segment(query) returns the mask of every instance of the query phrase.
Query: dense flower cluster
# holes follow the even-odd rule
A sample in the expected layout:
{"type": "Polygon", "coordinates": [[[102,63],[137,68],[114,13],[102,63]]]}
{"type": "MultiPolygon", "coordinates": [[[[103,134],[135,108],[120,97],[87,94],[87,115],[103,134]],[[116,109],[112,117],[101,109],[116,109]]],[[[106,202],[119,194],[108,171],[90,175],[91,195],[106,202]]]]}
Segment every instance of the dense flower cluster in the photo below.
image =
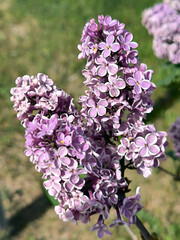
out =
{"type": "Polygon", "coordinates": [[[149,34],[153,35],[154,39],[153,40],[153,49],[155,53],[155,55],[159,58],[168,58],[169,61],[175,64],[176,64],[180,63],[180,7],[180,1],[178,0],[164,0],[164,3],[158,4],[151,8],[147,9],[143,12],[142,21],[143,25],[148,29],[149,34]]]}
{"type": "Polygon", "coordinates": [[[164,0],[164,3],[168,4],[170,6],[177,11],[180,11],[180,1],[178,0],[164,0]]]}
{"type": "Polygon", "coordinates": [[[77,46],[81,51],[79,58],[87,58],[87,63],[83,73],[86,79],[84,83],[88,88],[85,95],[80,97],[81,112],[77,110],[71,97],[62,90],[57,89],[52,80],[44,74],[39,74],[34,77],[25,76],[17,78],[16,87],[11,89],[11,99],[14,103],[14,108],[17,112],[18,118],[26,129],[25,134],[25,153],[35,165],[36,170],[43,173],[44,187],[48,190],[49,194],[60,202],[54,209],[60,218],[66,221],[70,220],[76,223],[79,220],[86,224],[94,213],[98,215],[97,223],[90,230],[96,231],[99,238],[103,237],[104,233],[111,234],[104,222],[108,218],[111,207],[116,209],[117,217],[109,226],[128,224],[134,224],[136,220],[136,213],[141,210],[139,186],[134,196],[126,196],[129,191],[129,180],[125,175],[126,168],[135,169],[145,177],[150,175],[153,167],[159,167],[159,159],[165,159],[166,133],[157,131],[153,125],[145,125],[143,119],[153,108],[153,103],[150,98],[155,86],[151,81],[152,70],[148,70],[146,64],[139,64],[137,48],[137,43],[132,41],[133,35],[124,29],[125,25],[120,23],[116,20],[112,20],[110,16],[98,16],[98,24],[93,19],[85,25],[81,40],[82,44],[77,46]]]}
{"type": "Polygon", "coordinates": [[[169,135],[173,142],[176,156],[179,157],[180,157],[180,116],[172,125],[169,132],[169,135]]]}

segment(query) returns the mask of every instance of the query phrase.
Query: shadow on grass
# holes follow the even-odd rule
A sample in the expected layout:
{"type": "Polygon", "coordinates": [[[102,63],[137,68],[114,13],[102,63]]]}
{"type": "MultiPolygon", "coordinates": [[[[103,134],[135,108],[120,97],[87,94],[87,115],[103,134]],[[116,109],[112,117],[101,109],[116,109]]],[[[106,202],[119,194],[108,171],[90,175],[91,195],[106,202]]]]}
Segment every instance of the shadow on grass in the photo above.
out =
{"type": "Polygon", "coordinates": [[[146,123],[148,122],[152,122],[153,121],[158,117],[162,116],[164,114],[165,110],[169,109],[173,104],[174,102],[180,99],[180,84],[174,83],[173,84],[168,86],[164,96],[156,100],[152,113],[147,116],[146,123]]]}
{"type": "Polygon", "coordinates": [[[43,216],[50,207],[53,207],[43,193],[30,204],[20,210],[13,216],[9,219],[9,226],[10,230],[9,235],[11,237],[16,235],[22,231],[29,223],[43,216]]]}

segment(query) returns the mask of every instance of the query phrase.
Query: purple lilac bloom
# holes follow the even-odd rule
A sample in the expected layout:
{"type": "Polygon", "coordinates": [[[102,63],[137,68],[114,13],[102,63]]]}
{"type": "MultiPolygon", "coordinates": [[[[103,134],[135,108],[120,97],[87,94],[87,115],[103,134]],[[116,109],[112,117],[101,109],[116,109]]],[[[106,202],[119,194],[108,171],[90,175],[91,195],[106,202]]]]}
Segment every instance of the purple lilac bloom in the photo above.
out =
{"type": "Polygon", "coordinates": [[[136,190],[136,195],[134,196],[128,197],[123,200],[123,204],[121,208],[121,214],[129,220],[129,224],[135,224],[136,220],[136,213],[141,210],[143,206],[140,204],[140,200],[141,196],[140,197],[139,191],[140,187],[139,186],[136,190]]]}
{"type": "Polygon", "coordinates": [[[169,131],[169,135],[173,142],[175,153],[177,157],[180,157],[180,117],[178,117],[178,119],[172,124],[170,129],[169,131]]]}
{"type": "Polygon", "coordinates": [[[168,4],[170,6],[177,11],[180,11],[180,1],[178,0],[164,0],[164,3],[168,4]]]}
{"type": "Polygon", "coordinates": [[[110,56],[111,52],[117,52],[120,48],[120,44],[118,42],[114,42],[115,40],[115,39],[114,35],[108,35],[107,39],[106,37],[106,42],[103,42],[99,43],[99,49],[102,50],[103,50],[102,55],[104,58],[108,58],[106,57],[110,56]]]}
{"type": "Polygon", "coordinates": [[[180,63],[180,26],[180,12],[179,14],[180,8],[180,4],[179,0],[164,0],[164,2],[160,4],[156,4],[154,7],[147,9],[143,12],[142,18],[142,22],[143,24],[147,29],[149,33],[149,34],[153,35],[154,39],[153,40],[153,48],[155,55],[159,58],[166,58],[171,62],[175,64],[176,64],[180,63]]]}
{"type": "Polygon", "coordinates": [[[133,86],[133,90],[137,95],[141,93],[142,91],[142,89],[147,90],[151,85],[151,84],[148,80],[144,80],[143,77],[142,73],[139,71],[138,71],[134,73],[134,77],[133,78],[131,77],[128,78],[127,81],[130,86],[133,86]]]}
{"type": "Polygon", "coordinates": [[[106,221],[109,216],[111,208],[115,208],[117,217],[110,225],[110,227],[127,224],[134,224],[136,220],[136,213],[141,210],[139,187],[137,189],[136,195],[127,197],[126,194],[130,191],[129,187],[130,181],[125,174],[127,164],[134,168],[145,177],[150,176],[153,167],[159,167],[159,160],[165,159],[165,148],[167,144],[165,132],[157,131],[153,125],[145,125],[143,120],[153,109],[151,95],[156,86],[151,82],[153,70],[148,70],[145,64],[139,63],[137,47],[137,43],[132,41],[133,35],[125,29],[125,25],[117,20],[107,16],[99,15],[97,24],[93,18],[84,27],[81,39],[81,44],[77,46],[81,52],[78,59],[87,58],[87,64],[82,72],[86,79],[84,83],[88,89],[80,99],[81,110],[79,112],[73,103],[73,99],[65,92],[57,88],[47,75],[40,73],[36,76],[24,76],[16,79],[16,87],[11,89],[12,100],[18,118],[25,128],[25,154],[35,166],[36,171],[41,172],[44,180],[44,186],[50,195],[60,203],[55,207],[55,211],[63,221],[68,221],[88,223],[92,215],[97,214],[97,222],[90,230],[96,231],[99,238],[103,238],[105,234],[112,235],[107,228],[106,221]]]}

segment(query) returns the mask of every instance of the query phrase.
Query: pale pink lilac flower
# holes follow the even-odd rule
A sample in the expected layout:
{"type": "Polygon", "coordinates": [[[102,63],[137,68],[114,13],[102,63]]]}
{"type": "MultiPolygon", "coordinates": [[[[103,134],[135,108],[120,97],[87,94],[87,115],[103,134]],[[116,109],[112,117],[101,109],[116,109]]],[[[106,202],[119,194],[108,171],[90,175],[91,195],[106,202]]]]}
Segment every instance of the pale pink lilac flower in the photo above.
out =
{"type": "Polygon", "coordinates": [[[176,121],[172,124],[169,131],[169,135],[173,142],[175,153],[177,157],[180,157],[180,117],[178,117],[176,121]]]}
{"type": "Polygon", "coordinates": [[[113,42],[115,41],[115,37],[112,35],[108,35],[107,39],[106,37],[106,42],[101,42],[99,45],[99,49],[102,50],[103,50],[102,55],[104,58],[108,58],[106,57],[110,56],[111,52],[117,52],[120,48],[120,44],[117,42],[113,42]]]}
{"type": "Polygon", "coordinates": [[[180,4],[179,0],[164,0],[163,3],[157,4],[152,7],[153,8],[145,9],[142,16],[142,21],[143,25],[148,29],[149,34],[153,35],[154,39],[153,40],[153,48],[155,55],[159,58],[166,58],[171,62],[175,64],[176,64],[180,63],[180,27],[179,29],[180,21],[180,14],[179,12],[180,8],[180,4]]]}

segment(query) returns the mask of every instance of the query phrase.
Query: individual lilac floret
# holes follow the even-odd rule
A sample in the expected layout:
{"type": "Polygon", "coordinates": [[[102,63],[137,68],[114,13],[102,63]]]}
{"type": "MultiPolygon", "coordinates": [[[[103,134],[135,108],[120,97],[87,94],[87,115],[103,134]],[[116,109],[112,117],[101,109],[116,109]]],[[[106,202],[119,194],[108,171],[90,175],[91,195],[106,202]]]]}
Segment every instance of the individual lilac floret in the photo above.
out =
{"type": "Polygon", "coordinates": [[[180,14],[179,12],[180,8],[180,4],[179,0],[164,0],[164,3],[158,4],[151,8],[147,9],[143,12],[142,18],[142,22],[143,24],[147,29],[149,33],[149,34],[153,35],[154,39],[153,40],[153,48],[155,55],[159,58],[168,58],[169,61],[175,64],[176,64],[180,63],[180,26],[180,14]]]}
{"type": "Polygon", "coordinates": [[[151,85],[151,84],[148,80],[144,80],[143,77],[142,73],[139,71],[138,71],[134,73],[134,77],[133,78],[131,77],[128,78],[127,81],[130,86],[133,86],[133,90],[136,94],[140,94],[142,91],[142,89],[147,90],[151,85]]]}
{"type": "Polygon", "coordinates": [[[120,48],[120,44],[118,42],[114,42],[115,40],[115,39],[114,35],[108,35],[107,39],[106,37],[106,42],[103,42],[99,43],[99,49],[102,50],[103,50],[102,55],[104,58],[108,58],[106,57],[110,56],[111,52],[117,52],[120,48]]]}
{"type": "Polygon", "coordinates": [[[169,131],[169,135],[173,142],[174,147],[176,156],[179,157],[180,157],[180,117],[178,117],[178,119],[172,124],[170,129],[169,131]]]}
{"type": "Polygon", "coordinates": [[[140,203],[141,195],[140,197],[139,191],[140,187],[139,186],[136,190],[136,195],[129,197],[128,197],[123,200],[123,204],[121,208],[121,214],[129,220],[129,224],[135,224],[136,222],[136,213],[141,210],[143,206],[140,203]]]}
{"type": "Polygon", "coordinates": [[[122,44],[122,46],[125,51],[129,51],[134,48],[137,48],[138,46],[139,45],[135,42],[132,42],[133,36],[131,33],[127,32],[123,35],[125,36],[123,38],[120,34],[119,39],[122,44]]]}

